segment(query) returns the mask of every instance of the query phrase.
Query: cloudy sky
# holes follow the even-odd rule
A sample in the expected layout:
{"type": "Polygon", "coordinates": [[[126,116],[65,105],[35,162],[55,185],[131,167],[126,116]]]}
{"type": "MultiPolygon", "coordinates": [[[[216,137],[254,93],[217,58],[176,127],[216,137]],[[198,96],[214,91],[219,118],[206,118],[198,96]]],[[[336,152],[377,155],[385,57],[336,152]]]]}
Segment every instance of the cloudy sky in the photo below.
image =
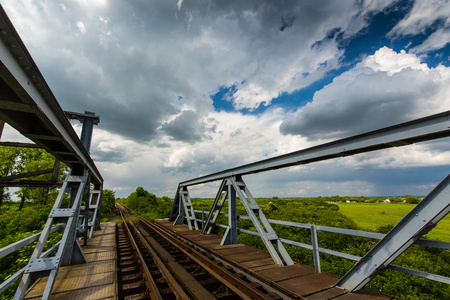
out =
{"type": "MultiPolygon", "coordinates": [[[[213,1],[167,0],[163,1],[75,0],[0,0],[63,109],[76,112],[93,111],[102,119],[94,131],[91,153],[105,180],[105,187],[115,190],[117,196],[125,196],[140,186],[160,196],[174,196],[178,182],[215,172],[428,115],[450,110],[450,1],[334,1],[213,1]]],[[[255,197],[298,197],[340,195],[425,195],[448,174],[450,162],[449,139],[435,141],[244,177],[255,197]]],[[[219,182],[191,188],[191,197],[214,197],[219,182]]],[[[16,134],[8,128],[2,139],[17,139],[16,134]]]]}

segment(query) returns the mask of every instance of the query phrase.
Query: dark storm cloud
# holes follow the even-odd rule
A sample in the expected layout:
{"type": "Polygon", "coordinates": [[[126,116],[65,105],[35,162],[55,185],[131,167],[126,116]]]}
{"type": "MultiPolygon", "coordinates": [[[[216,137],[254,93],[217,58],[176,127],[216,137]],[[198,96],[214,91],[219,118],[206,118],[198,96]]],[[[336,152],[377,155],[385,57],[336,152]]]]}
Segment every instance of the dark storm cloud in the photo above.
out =
{"type": "Polygon", "coordinates": [[[205,127],[203,123],[198,119],[198,117],[194,111],[184,111],[181,115],[177,116],[172,122],[166,123],[161,126],[161,130],[171,137],[176,141],[180,141],[190,143],[194,143],[202,140],[205,134],[205,127]]]}

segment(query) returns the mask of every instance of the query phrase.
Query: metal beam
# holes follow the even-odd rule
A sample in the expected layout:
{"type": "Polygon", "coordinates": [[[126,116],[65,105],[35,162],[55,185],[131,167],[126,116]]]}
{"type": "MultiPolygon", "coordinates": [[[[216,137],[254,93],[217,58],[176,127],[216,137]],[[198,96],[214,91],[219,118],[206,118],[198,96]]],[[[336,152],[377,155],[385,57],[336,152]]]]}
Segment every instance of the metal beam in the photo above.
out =
{"type": "Polygon", "coordinates": [[[20,178],[31,177],[46,174],[53,173],[54,169],[53,168],[51,169],[41,170],[30,172],[18,174],[2,177],[0,177],[0,182],[5,182],[20,178]]]}
{"type": "Polygon", "coordinates": [[[83,174],[85,167],[89,170],[95,183],[102,183],[103,180],[92,159],[69,122],[66,116],[19,36],[0,4],[0,97],[2,105],[0,107],[0,118],[12,126],[22,134],[68,165],[79,175],[83,174]],[[72,154],[69,158],[58,153],[62,151],[68,151],[72,154]]]}
{"type": "Polygon", "coordinates": [[[52,188],[50,187],[58,188],[62,186],[62,183],[61,183],[54,181],[48,181],[28,180],[16,180],[18,181],[0,182],[0,187],[20,187],[41,188],[52,188]]]}
{"type": "Polygon", "coordinates": [[[220,180],[227,177],[256,173],[320,161],[388,148],[406,145],[450,136],[450,110],[442,113],[400,124],[369,132],[351,137],[279,156],[215,173],[186,181],[180,183],[180,186],[190,186],[220,180]]]}
{"type": "Polygon", "coordinates": [[[399,222],[383,239],[360,260],[356,264],[337,284],[337,286],[353,291],[360,289],[379,273],[381,272],[392,262],[409,247],[413,244],[423,235],[429,232],[443,218],[450,212],[450,201],[447,199],[450,194],[450,174],[428,195],[405,216],[399,222]]]}
{"type": "Polygon", "coordinates": [[[0,146],[13,147],[30,148],[41,148],[41,147],[35,144],[31,143],[13,142],[5,141],[4,142],[0,142],[0,146]]]}

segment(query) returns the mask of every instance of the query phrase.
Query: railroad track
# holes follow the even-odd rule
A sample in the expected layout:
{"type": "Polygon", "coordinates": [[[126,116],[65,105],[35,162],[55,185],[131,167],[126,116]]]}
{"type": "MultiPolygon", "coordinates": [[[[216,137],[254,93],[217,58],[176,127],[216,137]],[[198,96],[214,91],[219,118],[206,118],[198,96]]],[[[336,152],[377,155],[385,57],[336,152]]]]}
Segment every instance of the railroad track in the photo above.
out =
{"type": "Polygon", "coordinates": [[[126,299],[279,299],[299,299],[296,296],[271,284],[257,278],[217,257],[170,231],[135,215],[124,206],[117,204],[118,210],[124,221],[118,228],[117,232],[119,285],[119,299],[126,299]]]}

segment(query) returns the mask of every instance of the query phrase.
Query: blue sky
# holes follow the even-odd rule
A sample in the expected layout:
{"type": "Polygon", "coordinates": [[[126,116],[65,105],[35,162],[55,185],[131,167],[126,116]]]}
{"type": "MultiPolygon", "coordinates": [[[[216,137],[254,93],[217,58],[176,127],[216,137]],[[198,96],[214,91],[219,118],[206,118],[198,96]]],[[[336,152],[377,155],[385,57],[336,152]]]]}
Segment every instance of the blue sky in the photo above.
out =
{"type": "MultiPolygon", "coordinates": [[[[95,111],[102,120],[94,132],[92,154],[105,180],[105,187],[114,189],[118,196],[126,196],[140,186],[158,195],[173,196],[178,182],[405,121],[450,110],[450,1],[225,1],[171,1],[63,0],[59,1],[3,0],[2,4],[64,110],[73,111],[95,111]]],[[[447,139],[244,177],[255,197],[298,197],[338,195],[425,195],[447,175],[450,158],[447,139]]],[[[219,182],[191,188],[193,197],[214,197],[219,182]]],[[[21,140],[20,135],[8,128],[2,139],[21,140]]]]}

